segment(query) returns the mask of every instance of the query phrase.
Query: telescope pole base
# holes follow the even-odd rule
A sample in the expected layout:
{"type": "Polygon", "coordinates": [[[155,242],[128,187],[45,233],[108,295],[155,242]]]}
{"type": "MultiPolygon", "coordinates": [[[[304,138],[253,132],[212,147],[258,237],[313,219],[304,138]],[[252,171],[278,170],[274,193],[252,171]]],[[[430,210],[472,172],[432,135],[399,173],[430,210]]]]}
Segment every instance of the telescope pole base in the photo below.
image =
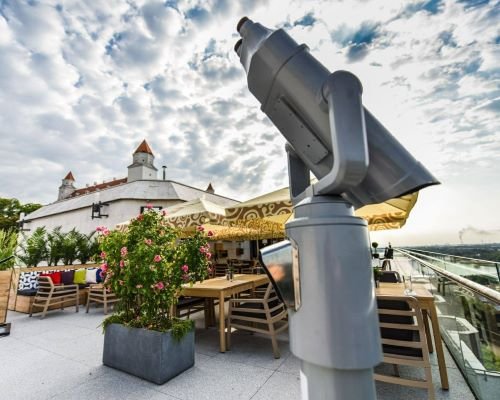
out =
{"type": "Polygon", "coordinates": [[[376,393],[372,369],[352,370],[344,370],[322,367],[302,360],[300,373],[301,377],[301,400],[362,400],[376,399],[376,393]]]}

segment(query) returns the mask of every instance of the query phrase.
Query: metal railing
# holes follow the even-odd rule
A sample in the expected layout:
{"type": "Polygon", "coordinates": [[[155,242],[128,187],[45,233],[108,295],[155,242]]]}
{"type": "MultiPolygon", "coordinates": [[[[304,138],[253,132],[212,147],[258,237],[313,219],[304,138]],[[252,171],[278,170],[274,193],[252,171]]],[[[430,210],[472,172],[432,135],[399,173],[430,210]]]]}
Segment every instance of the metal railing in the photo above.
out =
{"type": "Polygon", "coordinates": [[[486,260],[468,257],[463,256],[459,256],[430,251],[426,250],[416,249],[407,249],[407,251],[414,253],[412,254],[418,253],[423,255],[428,254],[439,257],[443,257],[443,260],[446,261],[446,258],[455,259],[461,262],[467,263],[470,262],[477,265],[481,265],[483,267],[495,268],[496,273],[499,281],[500,281],[500,263],[497,261],[486,260]]]}
{"type": "Polygon", "coordinates": [[[486,270],[457,268],[456,264],[438,259],[435,255],[423,254],[419,251],[396,249],[395,255],[409,264],[412,275],[419,278],[434,295],[442,338],[477,398],[483,400],[496,398],[500,392],[500,303],[499,280],[494,273],[494,280],[486,270]],[[478,282],[488,282],[488,287],[478,282]]]}

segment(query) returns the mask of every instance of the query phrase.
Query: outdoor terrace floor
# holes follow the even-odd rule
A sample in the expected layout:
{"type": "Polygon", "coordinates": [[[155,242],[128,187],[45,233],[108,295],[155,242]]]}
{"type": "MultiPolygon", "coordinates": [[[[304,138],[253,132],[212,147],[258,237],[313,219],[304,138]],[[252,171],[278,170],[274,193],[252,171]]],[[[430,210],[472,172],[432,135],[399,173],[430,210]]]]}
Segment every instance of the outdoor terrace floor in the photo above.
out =
{"type": "MultiPolygon", "coordinates": [[[[197,317],[196,346],[196,359],[194,367],[163,385],[159,386],[102,365],[103,334],[100,325],[103,319],[102,309],[92,307],[88,315],[82,307],[77,314],[72,307],[62,311],[52,311],[42,321],[39,316],[28,317],[24,314],[9,312],[8,319],[12,324],[11,335],[0,339],[0,399],[28,399],[137,399],[164,400],[185,399],[202,400],[206,399],[285,400],[300,399],[299,361],[289,351],[288,336],[284,336],[280,343],[282,358],[273,359],[270,340],[262,337],[241,332],[233,334],[231,351],[224,353],[218,351],[218,334],[215,328],[203,329],[202,313],[197,317]]],[[[447,352],[447,363],[450,385],[450,391],[441,391],[436,360],[432,355],[434,385],[437,399],[474,399],[460,372],[447,352]]],[[[381,383],[377,383],[378,399],[426,399],[426,391],[381,383]]]]}

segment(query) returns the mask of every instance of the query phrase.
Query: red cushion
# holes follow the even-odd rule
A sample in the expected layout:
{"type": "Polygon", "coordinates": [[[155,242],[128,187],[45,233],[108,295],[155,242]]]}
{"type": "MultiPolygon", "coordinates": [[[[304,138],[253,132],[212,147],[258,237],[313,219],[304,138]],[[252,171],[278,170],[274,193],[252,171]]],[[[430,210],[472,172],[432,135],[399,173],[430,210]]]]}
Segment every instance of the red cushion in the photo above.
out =
{"type": "Polygon", "coordinates": [[[61,284],[61,272],[59,271],[51,273],[41,273],[40,276],[46,276],[50,277],[54,285],[61,284]]]}

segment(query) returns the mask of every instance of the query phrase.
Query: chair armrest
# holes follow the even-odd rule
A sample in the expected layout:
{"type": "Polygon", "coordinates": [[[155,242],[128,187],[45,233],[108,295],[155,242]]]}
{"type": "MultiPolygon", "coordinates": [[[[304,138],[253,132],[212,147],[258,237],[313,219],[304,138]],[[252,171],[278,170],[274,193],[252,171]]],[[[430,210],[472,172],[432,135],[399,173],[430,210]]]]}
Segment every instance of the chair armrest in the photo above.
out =
{"type": "Polygon", "coordinates": [[[88,288],[91,289],[103,289],[104,287],[104,285],[100,283],[98,284],[90,284],[88,288]]]}

